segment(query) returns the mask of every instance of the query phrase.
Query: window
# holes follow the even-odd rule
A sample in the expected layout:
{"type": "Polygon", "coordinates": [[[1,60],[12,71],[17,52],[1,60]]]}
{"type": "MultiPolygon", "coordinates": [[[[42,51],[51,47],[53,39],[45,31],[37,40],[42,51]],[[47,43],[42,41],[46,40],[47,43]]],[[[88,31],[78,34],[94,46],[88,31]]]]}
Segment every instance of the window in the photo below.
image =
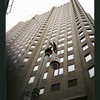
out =
{"type": "Polygon", "coordinates": [[[94,41],[92,41],[92,45],[94,46],[94,41]]]}
{"type": "Polygon", "coordinates": [[[90,38],[94,38],[94,35],[90,34],[92,35],[89,35],[90,38]]]}
{"type": "Polygon", "coordinates": [[[28,44],[25,44],[25,46],[28,46],[28,44]]]}
{"type": "Polygon", "coordinates": [[[92,32],[92,29],[87,29],[87,32],[92,32]]]}
{"type": "Polygon", "coordinates": [[[53,32],[52,37],[53,37],[57,34],[55,34],[53,32]]]}
{"type": "Polygon", "coordinates": [[[68,39],[73,37],[71,35],[67,37],[68,39]]]}
{"type": "Polygon", "coordinates": [[[71,41],[68,41],[68,44],[71,44],[72,43],[72,39],[71,41]]]}
{"type": "Polygon", "coordinates": [[[84,20],[84,24],[87,24],[89,22],[85,21],[84,20]]]}
{"type": "Polygon", "coordinates": [[[70,22],[66,23],[69,24],[70,24],[70,22]]]}
{"type": "Polygon", "coordinates": [[[22,49],[23,52],[25,49],[22,49]]]}
{"type": "Polygon", "coordinates": [[[45,42],[49,41],[47,40],[43,41],[45,42]]]}
{"type": "Polygon", "coordinates": [[[34,76],[30,78],[28,83],[30,84],[34,82],[35,76],[34,76]]]}
{"type": "MultiPolygon", "coordinates": [[[[29,40],[28,43],[32,41],[30,40],[29,40]]],[[[25,43],[26,43],[26,42],[25,41],[25,43]]]]}
{"type": "Polygon", "coordinates": [[[81,43],[85,41],[86,40],[84,36],[82,39],[81,37],[81,43]]]}
{"type": "Polygon", "coordinates": [[[34,44],[33,46],[32,44],[31,48],[35,48],[34,44]]]}
{"type": "Polygon", "coordinates": [[[41,51],[40,54],[41,54],[45,51],[41,51]]]}
{"type": "Polygon", "coordinates": [[[41,38],[39,37],[41,36],[37,36],[37,39],[41,38]]]}
{"type": "Polygon", "coordinates": [[[82,19],[85,20],[85,17],[83,15],[82,19]]]}
{"type": "Polygon", "coordinates": [[[20,57],[22,55],[20,54],[17,56],[20,57]]]}
{"type": "Polygon", "coordinates": [[[79,34],[79,36],[82,36],[84,34],[82,30],[79,34]]]}
{"type": "Polygon", "coordinates": [[[60,52],[60,51],[58,51],[57,53],[59,56],[60,52]]]}
{"type": "Polygon", "coordinates": [[[60,28],[60,30],[64,30],[65,28],[65,26],[64,26],[60,28]]]}
{"type": "Polygon", "coordinates": [[[50,36],[46,36],[46,39],[50,38],[48,37],[50,36]]]}
{"type": "Polygon", "coordinates": [[[46,68],[47,67],[51,66],[50,65],[50,62],[47,62],[46,68]]]}
{"type": "Polygon", "coordinates": [[[60,58],[60,63],[64,62],[64,58],[60,58]]]}
{"type": "Polygon", "coordinates": [[[60,30],[60,34],[61,33],[65,32],[65,30],[60,30]]]}
{"type": "Polygon", "coordinates": [[[60,90],[60,83],[56,83],[58,84],[53,84],[51,87],[51,91],[54,92],[52,91],[56,91],[60,90]]]}
{"type": "Polygon", "coordinates": [[[48,74],[47,72],[45,73],[44,74],[43,79],[46,79],[48,74]]]}
{"type": "Polygon", "coordinates": [[[72,32],[70,31],[66,32],[69,34],[72,32]]]}
{"type": "Polygon", "coordinates": [[[72,79],[74,80],[69,80],[68,82],[68,86],[69,88],[75,86],[77,86],[77,79],[72,79]]]}
{"type": "Polygon", "coordinates": [[[84,44],[82,48],[83,50],[84,52],[87,48],[88,50],[88,45],[86,43],[85,46],[84,44]]]}
{"type": "Polygon", "coordinates": [[[28,54],[32,54],[32,51],[28,51],[27,55],[28,54]]]}
{"type": "Polygon", "coordinates": [[[52,41],[56,38],[54,37],[49,40],[52,41]]]}
{"type": "Polygon", "coordinates": [[[53,30],[53,33],[56,33],[57,31],[58,30],[53,30]]]}
{"type": "Polygon", "coordinates": [[[64,50],[61,50],[57,52],[58,55],[64,53],[64,50]]]}
{"type": "Polygon", "coordinates": [[[59,37],[61,37],[65,35],[66,34],[63,34],[59,35],[59,37]]]}
{"type": "Polygon", "coordinates": [[[57,76],[63,74],[63,68],[58,68],[60,69],[55,69],[54,72],[54,76],[57,76]]]}
{"type": "Polygon", "coordinates": [[[15,51],[15,54],[19,52],[20,51],[15,51]]]}
{"type": "Polygon", "coordinates": [[[92,67],[88,69],[89,76],[90,78],[94,77],[94,66],[92,66],[92,67]]]}
{"type": "Polygon", "coordinates": [[[69,27],[72,25],[69,25],[71,24],[67,25],[69,27]]]}
{"type": "Polygon", "coordinates": [[[16,60],[15,59],[13,63],[16,63],[18,61],[16,60]]]}
{"type": "Polygon", "coordinates": [[[37,62],[41,61],[41,57],[37,59],[37,62]]]}
{"type": "Polygon", "coordinates": [[[81,22],[77,23],[77,27],[81,26],[80,25],[80,23],[81,22]]]}
{"type": "Polygon", "coordinates": [[[78,29],[79,32],[82,28],[81,25],[78,29]]]}
{"type": "Polygon", "coordinates": [[[54,76],[57,76],[58,74],[58,69],[54,70],[54,76]]]}
{"type": "Polygon", "coordinates": [[[92,58],[91,54],[89,52],[85,57],[86,62],[90,61],[92,58]]]}
{"type": "Polygon", "coordinates": [[[76,22],[79,23],[79,19],[77,19],[76,22]]]}
{"type": "Polygon", "coordinates": [[[23,62],[28,62],[29,58],[24,58],[23,62]]]}
{"type": "Polygon", "coordinates": [[[72,28],[67,28],[69,30],[72,28]]]}
{"type": "Polygon", "coordinates": [[[60,68],[59,71],[59,75],[63,74],[63,68],[60,68]]]}
{"type": "Polygon", "coordinates": [[[64,46],[64,43],[62,43],[61,46],[64,46]]]}
{"type": "Polygon", "coordinates": [[[69,51],[73,50],[73,47],[69,47],[68,50],[69,51]]]}
{"type": "Polygon", "coordinates": [[[64,43],[61,44],[60,45],[59,43],[58,48],[65,45],[64,44],[64,43]]]}
{"type": "Polygon", "coordinates": [[[64,39],[65,38],[61,38],[60,40],[59,38],[59,41],[63,41],[64,39]]]}
{"type": "Polygon", "coordinates": [[[45,45],[43,45],[43,48],[47,46],[45,45]]]}
{"type": "Polygon", "coordinates": [[[61,54],[64,53],[64,50],[61,50],[61,54]]]}
{"type": "Polygon", "coordinates": [[[37,71],[39,66],[35,66],[33,70],[33,71],[37,71]]]}
{"type": "MultiPolygon", "coordinates": [[[[35,40],[34,43],[37,43],[39,41],[35,40]]],[[[38,38],[38,37],[37,36],[37,38],[38,38]]]]}
{"type": "Polygon", "coordinates": [[[75,70],[75,65],[71,64],[73,65],[69,65],[68,68],[68,72],[76,71],[75,70]]]}
{"type": "Polygon", "coordinates": [[[39,94],[41,94],[39,95],[44,94],[44,88],[41,88],[39,94]]]}
{"type": "Polygon", "coordinates": [[[88,26],[90,25],[85,25],[86,28],[90,27],[88,26]]]}
{"type": "Polygon", "coordinates": [[[68,56],[68,60],[70,60],[74,59],[74,55],[72,54],[68,56]]]}

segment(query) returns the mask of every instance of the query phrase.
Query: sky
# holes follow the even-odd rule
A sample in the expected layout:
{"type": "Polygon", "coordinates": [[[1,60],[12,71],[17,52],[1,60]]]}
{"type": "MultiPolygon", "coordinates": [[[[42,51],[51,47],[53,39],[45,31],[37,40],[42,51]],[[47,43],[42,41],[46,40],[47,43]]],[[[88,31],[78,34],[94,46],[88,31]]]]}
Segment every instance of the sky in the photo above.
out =
{"type": "MultiPolygon", "coordinates": [[[[23,21],[23,22],[30,19],[37,14],[41,14],[46,12],[49,11],[50,11],[50,9],[54,6],[59,6],[64,4],[70,1],[71,0],[14,0],[12,8],[10,13],[8,14],[6,14],[6,32],[9,30],[18,23],[18,22],[23,21]]],[[[90,14],[94,20],[94,0],[78,0],[82,6],[84,8],[86,12],[90,13],[90,14]]],[[[9,1],[12,2],[12,0],[9,1]]]]}

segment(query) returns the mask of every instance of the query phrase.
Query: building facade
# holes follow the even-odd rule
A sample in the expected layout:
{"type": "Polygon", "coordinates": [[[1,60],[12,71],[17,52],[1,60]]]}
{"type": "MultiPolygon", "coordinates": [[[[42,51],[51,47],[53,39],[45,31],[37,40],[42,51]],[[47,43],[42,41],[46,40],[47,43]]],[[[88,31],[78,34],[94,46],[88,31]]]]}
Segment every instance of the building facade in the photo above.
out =
{"type": "Polygon", "coordinates": [[[6,76],[7,88],[7,100],[30,100],[30,96],[37,82],[39,73],[44,60],[45,54],[45,49],[48,47],[49,43],[53,41],[57,46],[57,56],[59,57],[60,61],[60,68],[54,70],[50,67],[50,63],[54,57],[54,53],[50,56],[46,64],[43,79],[40,87],[39,100],[94,100],[94,88],[95,90],[94,83],[94,22],[90,15],[84,11],[84,10],[78,1],[79,0],[69,0],[71,1],[67,3],[58,7],[53,7],[50,11],[43,13],[44,14],[34,16],[33,18],[25,22],[20,22],[10,30],[7,32],[6,37],[6,61],[7,69],[6,67],[7,72],[6,76]]]}

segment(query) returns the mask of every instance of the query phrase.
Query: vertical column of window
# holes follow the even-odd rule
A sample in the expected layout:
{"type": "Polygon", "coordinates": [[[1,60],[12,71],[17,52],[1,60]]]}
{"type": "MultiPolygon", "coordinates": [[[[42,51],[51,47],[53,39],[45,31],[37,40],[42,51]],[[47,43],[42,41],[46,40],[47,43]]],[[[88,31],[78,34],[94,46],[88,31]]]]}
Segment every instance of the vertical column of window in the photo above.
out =
{"type": "MultiPolygon", "coordinates": [[[[72,43],[74,41],[72,41],[71,28],[69,28],[71,29],[66,31],[68,31],[67,38],[67,46],[68,52],[73,50],[72,43]]],[[[68,61],[75,59],[74,58],[73,52],[72,54],[67,53],[69,54],[68,57],[68,61]]],[[[70,23],[66,23],[68,24],[66,25],[70,25],[70,23]]],[[[68,21],[69,22],[69,18],[68,21]]]]}
{"type": "Polygon", "coordinates": [[[58,40],[59,38],[58,43],[58,52],[57,53],[59,57],[63,56],[61,59],[60,57],[60,62],[62,63],[64,59],[64,57],[64,55],[59,56],[61,55],[59,54],[64,54],[64,49],[65,35],[65,16],[63,15],[65,15],[64,11],[64,7],[62,7],[62,12],[61,21],[59,35],[59,36],[58,40]]]}
{"type": "MultiPolygon", "coordinates": [[[[42,57],[38,57],[36,63],[36,64],[33,69],[33,72],[37,71],[39,67],[39,62],[41,61],[42,57]],[[37,64],[38,62],[38,66],[37,64]]],[[[29,84],[34,82],[35,76],[31,76],[33,77],[30,77],[29,84]]],[[[40,88],[40,90],[39,94],[42,95],[44,92],[44,87],[42,88],[40,88]]],[[[43,79],[46,79],[47,77],[47,73],[44,73],[44,75],[43,79]]],[[[43,54],[44,51],[42,51],[44,50],[40,51],[40,54],[43,54]]],[[[32,54],[32,52],[28,52],[28,54],[32,54]]],[[[35,43],[37,43],[36,39],[34,42],[35,43]]],[[[33,49],[34,47],[33,45],[33,47],[31,46],[33,49]]]]}
{"type": "Polygon", "coordinates": [[[64,47],[65,35],[65,20],[63,16],[65,15],[63,14],[64,12],[63,10],[62,17],[60,28],[59,37],[58,44],[58,48],[60,48],[62,49],[59,49],[58,54],[59,56],[59,54],[63,54],[64,52],[64,47]]]}

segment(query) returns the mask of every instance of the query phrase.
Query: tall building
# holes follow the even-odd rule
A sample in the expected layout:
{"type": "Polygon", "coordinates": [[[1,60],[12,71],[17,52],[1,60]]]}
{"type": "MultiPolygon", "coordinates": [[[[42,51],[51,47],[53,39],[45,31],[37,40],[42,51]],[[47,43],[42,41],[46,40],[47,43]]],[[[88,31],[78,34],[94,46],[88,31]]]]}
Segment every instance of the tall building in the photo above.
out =
{"type": "Polygon", "coordinates": [[[6,60],[7,69],[6,67],[7,73],[7,78],[6,76],[7,84],[7,100],[30,100],[30,97],[27,96],[31,94],[37,83],[40,71],[44,61],[45,55],[45,51],[46,49],[53,40],[57,46],[57,56],[59,57],[60,61],[60,68],[54,70],[54,69],[50,67],[50,63],[53,59],[55,55],[54,51],[47,61],[43,78],[40,87],[39,100],[94,100],[94,45],[94,22],[91,16],[87,13],[84,10],[78,1],[79,0],[69,0],[71,1],[67,3],[58,7],[53,7],[50,11],[43,13],[44,14],[34,16],[33,18],[25,22],[20,22],[10,30],[7,32],[6,37],[6,50],[7,62],[6,60]]]}

